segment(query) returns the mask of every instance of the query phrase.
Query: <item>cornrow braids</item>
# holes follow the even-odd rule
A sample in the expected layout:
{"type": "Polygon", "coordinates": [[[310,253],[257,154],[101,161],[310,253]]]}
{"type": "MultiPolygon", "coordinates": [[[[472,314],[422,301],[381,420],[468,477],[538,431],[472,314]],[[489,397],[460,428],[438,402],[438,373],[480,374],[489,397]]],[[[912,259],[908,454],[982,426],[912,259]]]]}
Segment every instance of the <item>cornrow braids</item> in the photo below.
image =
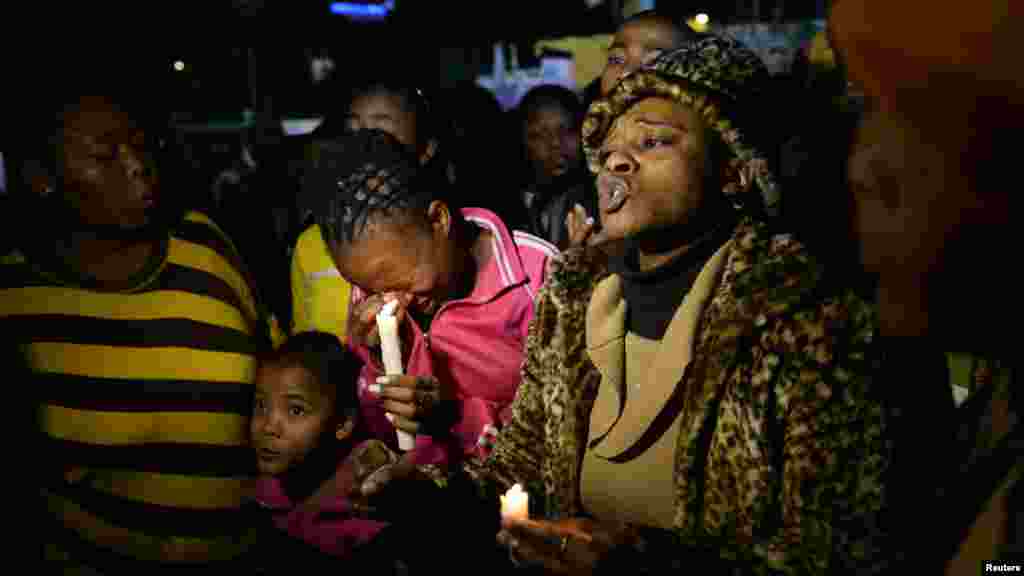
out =
{"type": "Polygon", "coordinates": [[[328,244],[349,245],[358,239],[372,219],[381,217],[404,218],[408,221],[417,214],[425,214],[439,187],[428,185],[423,180],[417,159],[413,153],[393,136],[381,130],[360,130],[321,144],[318,156],[306,174],[303,189],[304,203],[328,244]]]}

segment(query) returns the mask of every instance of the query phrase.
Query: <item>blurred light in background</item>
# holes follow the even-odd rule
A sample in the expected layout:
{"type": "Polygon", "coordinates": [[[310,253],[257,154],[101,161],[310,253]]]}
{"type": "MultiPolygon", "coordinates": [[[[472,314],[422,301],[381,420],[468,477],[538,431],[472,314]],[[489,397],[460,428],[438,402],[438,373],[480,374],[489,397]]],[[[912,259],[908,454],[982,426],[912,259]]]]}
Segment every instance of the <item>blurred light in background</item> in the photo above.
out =
{"type": "Polygon", "coordinates": [[[687,20],[687,24],[694,30],[701,33],[708,31],[710,23],[710,18],[708,14],[704,13],[698,13],[692,19],[687,20]]]}
{"type": "Polygon", "coordinates": [[[332,14],[347,16],[354,20],[367,21],[377,21],[384,20],[394,9],[394,0],[390,0],[380,3],[333,2],[330,6],[330,10],[332,14]]]}
{"type": "Polygon", "coordinates": [[[281,127],[286,136],[294,136],[310,134],[323,122],[323,118],[286,118],[281,121],[281,127]]]}
{"type": "Polygon", "coordinates": [[[173,66],[174,70],[179,72],[184,71],[185,67],[185,63],[182,61],[178,60],[173,63],[173,66]]]}

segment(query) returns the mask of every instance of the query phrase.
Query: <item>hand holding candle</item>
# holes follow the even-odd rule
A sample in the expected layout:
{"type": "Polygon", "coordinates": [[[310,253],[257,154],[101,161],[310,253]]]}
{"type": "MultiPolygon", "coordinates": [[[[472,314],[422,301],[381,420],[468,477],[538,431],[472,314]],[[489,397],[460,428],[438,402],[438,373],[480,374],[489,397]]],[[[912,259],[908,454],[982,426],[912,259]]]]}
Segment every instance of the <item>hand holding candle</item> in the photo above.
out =
{"type": "MultiPolygon", "coordinates": [[[[399,336],[397,318],[395,314],[399,301],[393,300],[381,309],[376,318],[381,345],[382,357],[385,369],[386,375],[402,375],[404,371],[403,367],[401,343],[399,336]]],[[[396,430],[400,449],[404,451],[412,450],[415,446],[415,437],[407,432],[399,429],[396,430]]],[[[393,417],[388,413],[387,418],[393,423],[393,417]]]]}
{"type": "Polygon", "coordinates": [[[501,505],[501,516],[503,523],[511,521],[527,520],[529,517],[529,494],[525,492],[520,484],[516,484],[500,497],[501,505]]]}

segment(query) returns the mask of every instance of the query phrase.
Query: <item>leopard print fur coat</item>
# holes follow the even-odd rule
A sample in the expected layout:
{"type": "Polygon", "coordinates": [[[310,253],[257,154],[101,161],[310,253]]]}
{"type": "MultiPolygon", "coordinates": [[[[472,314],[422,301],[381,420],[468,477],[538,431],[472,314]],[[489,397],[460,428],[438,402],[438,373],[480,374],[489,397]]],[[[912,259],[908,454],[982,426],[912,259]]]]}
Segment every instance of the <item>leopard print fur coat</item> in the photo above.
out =
{"type": "MultiPolygon", "coordinates": [[[[873,384],[869,351],[876,326],[875,309],[852,290],[827,289],[820,266],[801,243],[790,236],[771,233],[766,225],[747,219],[736,227],[720,279],[704,310],[694,343],[691,364],[681,382],[689,394],[675,454],[675,542],[683,559],[687,550],[708,550],[750,573],[827,574],[860,571],[879,560],[882,530],[878,519],[886,496],[883,480],[890,458],[886,413],[873,384]]],[[[593,288],[611,273],[594,251],[579,249],[567,251],[551,263],[547,283],[539,295],[512,417],[487,461],[466,464],[464,470],[477,487],[492,495],[520,482],[540,501],[538,513],[550,518],[583,516],[579,488],[581,463],[588,436],[589,419],[601,378],[586,349],[585,316],[593,288]]]]}

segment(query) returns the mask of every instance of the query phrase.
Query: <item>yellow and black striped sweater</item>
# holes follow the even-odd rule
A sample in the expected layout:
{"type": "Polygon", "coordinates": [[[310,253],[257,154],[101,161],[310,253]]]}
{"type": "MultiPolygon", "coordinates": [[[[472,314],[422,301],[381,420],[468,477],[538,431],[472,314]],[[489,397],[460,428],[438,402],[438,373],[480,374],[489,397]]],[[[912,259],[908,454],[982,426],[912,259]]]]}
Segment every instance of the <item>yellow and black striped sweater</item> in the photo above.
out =
{"type": "Polygon", "coordinates": [[[0,329],[17,338],[31,373],[29,386],[38,403],[38,421],[45,449],[34,464],[42,469],[44,499],[74,561],[94,565],[113,558],[160,562],[205,563],[238,555],[244,542],[239,512],[253,467],[247,444],[250,395],[257,353],[264,345],[266,327],[251,285],[230,242],[205,215],[190,212],[175,226],[134,288],[114,293],[95,290],[50,272],[19,252],[6,256],[0,266],[0,329]]]}

